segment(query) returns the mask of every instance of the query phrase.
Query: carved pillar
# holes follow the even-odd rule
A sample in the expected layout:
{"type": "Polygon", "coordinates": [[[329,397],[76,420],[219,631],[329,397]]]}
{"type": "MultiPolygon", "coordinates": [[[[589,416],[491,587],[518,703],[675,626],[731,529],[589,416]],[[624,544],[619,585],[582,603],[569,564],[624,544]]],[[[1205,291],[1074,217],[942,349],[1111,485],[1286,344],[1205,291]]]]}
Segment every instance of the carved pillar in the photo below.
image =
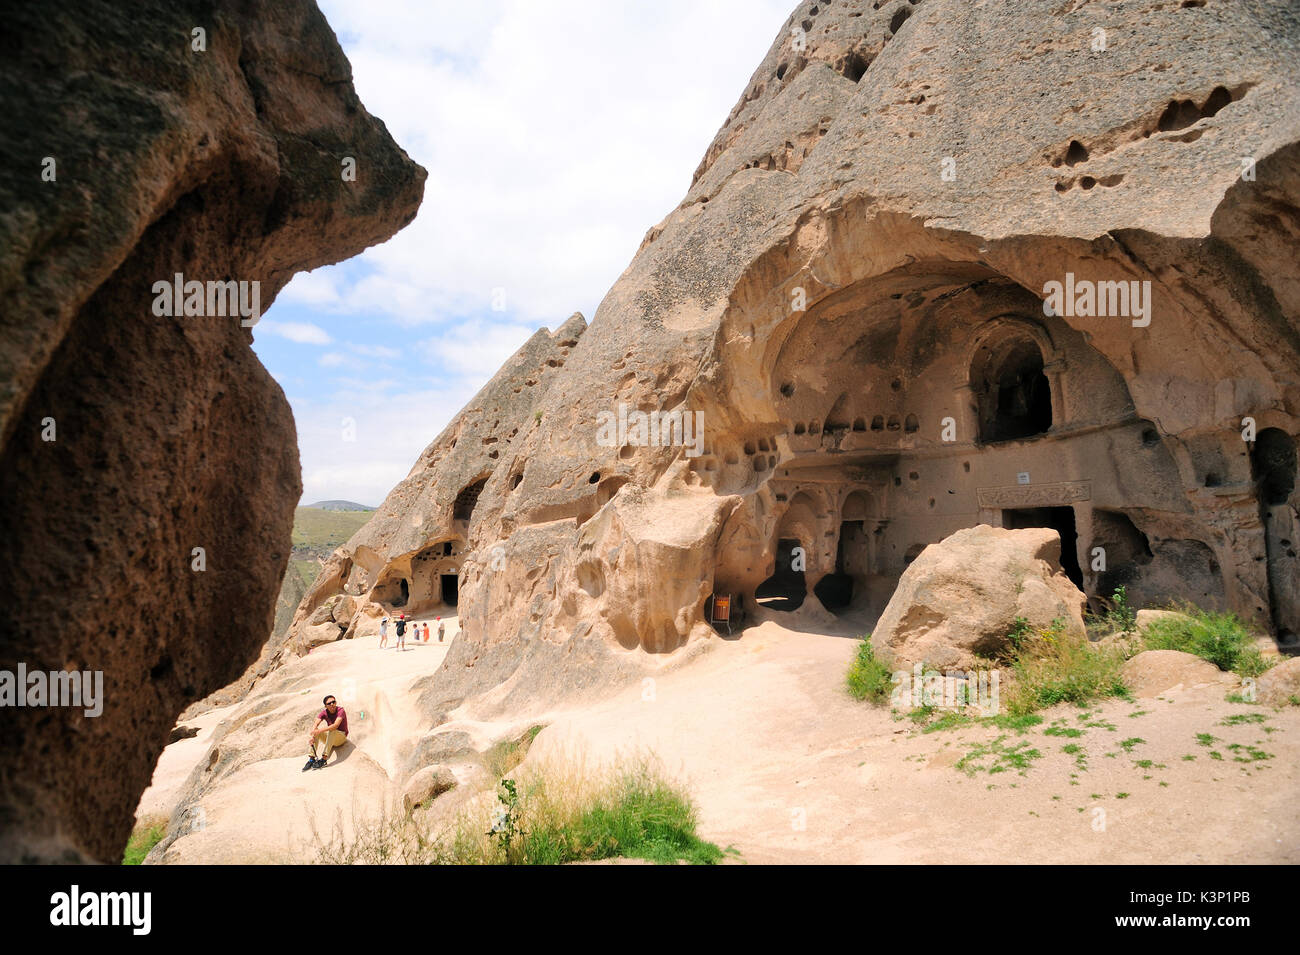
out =
{"type": "Polygon", "coordinates": [[[1070,409],[1066,407],[1065,392],[1063,381],[1066,365],[1064,358],[1057,358],[1045,363],[1043,371],[1048,381],[1052,408],[1052,430],[1062,426],[1071,420],[1070,409]]]}

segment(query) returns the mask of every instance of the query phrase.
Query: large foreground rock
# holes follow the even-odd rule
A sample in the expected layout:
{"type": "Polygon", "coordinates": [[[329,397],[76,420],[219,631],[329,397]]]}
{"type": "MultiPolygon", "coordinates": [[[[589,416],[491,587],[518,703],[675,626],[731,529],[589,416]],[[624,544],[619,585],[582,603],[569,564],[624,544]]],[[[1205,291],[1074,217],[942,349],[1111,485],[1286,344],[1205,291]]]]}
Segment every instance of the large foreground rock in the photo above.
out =
{"type": "Polygon", "coordinates": [[[1059,620],[1064,626],[1063,633],[1073,639],[1084,639],[1082,614],[1086,598],[1061,571],[1059,534],[1049,529],[1009,530],[982,525],[959,532],[925,549],[903,574],[898,586],[872,634],[872,645],[884,661],[895,668],[910,668],[920,661],[941,669],[986,667],[988,659],[1006,650],[1018,617],[1036,629],[1046,629],[1059,620]]]}
{"type": "Polygon", "coordinates": [[[250,350],[253,331],[229,314],[167,318],[156,314],[154,282],[184,280],[260,283],[260,309],[265,311],[295,272],[342,259],[390,236],[415,216],[424,175],[356,99],[348,63],[320,12],[307,0],[218,4],[182,0],[166,4],[3,5],[6,39],[0,67],[0,107],[6,119],[0,183],[0,574],[5,583],[5,624],[0,630],[0,669],[85,670],[103,673],[103,716],[88,719],[76,708],[6,710],[0,762],[0,860],[120,860],[137,803],[181,708],[239,676],[267,639],[289,554],[293,509],[301,490],[294,423],[285,397],[250,350]],[[341,161],[356,158],[356,181],[343,180],[341,161]]]}

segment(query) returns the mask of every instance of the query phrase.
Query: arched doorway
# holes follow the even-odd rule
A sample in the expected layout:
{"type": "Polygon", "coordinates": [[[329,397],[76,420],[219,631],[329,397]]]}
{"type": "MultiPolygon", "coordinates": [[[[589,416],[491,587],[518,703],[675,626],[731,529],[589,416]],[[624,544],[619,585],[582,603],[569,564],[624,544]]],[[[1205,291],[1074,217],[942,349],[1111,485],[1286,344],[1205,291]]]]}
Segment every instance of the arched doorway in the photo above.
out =
{"type": "Polygon", "coordinates": [[[1279,428],[1268,428],[1259,432],[1250,458],[1264,531],[1270,594],[1270,611],[1279,644],[1288,651],[1300,651],[1300,545],[1300,526],[1290,500],[1295,488],[1297,465],[1296,440],[1279,428]]]}
{"type": "Polygon", "coordinates": [[[993,443],[1027,438],[1048,432],[1054,422],[1050,384],[1044,369],[1044,358],[1039,344],[1027,332],[1010,329],[977,351],[971,370],[971,383],[977,406],[979,439],[981,443],[993,443]]]}

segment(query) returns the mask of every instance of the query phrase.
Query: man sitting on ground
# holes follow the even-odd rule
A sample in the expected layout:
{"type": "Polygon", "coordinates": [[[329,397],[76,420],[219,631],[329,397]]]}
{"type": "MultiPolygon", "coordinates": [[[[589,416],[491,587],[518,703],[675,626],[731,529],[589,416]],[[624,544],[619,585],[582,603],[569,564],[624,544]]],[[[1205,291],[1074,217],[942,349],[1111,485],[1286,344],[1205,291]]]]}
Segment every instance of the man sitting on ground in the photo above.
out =
{"type": "Polygon", "coordinates": [[[324,708],[318,715],[309,737],[309,759],[302,770],[324,767],[332,751],[346,741],[348,732],[347,716],[345,710],[337,704],[336,698],[331,694],[324,698],[324,708]],[[322,748],[321,756],[317,759],[316,750],[318,741],[322,748]]]}

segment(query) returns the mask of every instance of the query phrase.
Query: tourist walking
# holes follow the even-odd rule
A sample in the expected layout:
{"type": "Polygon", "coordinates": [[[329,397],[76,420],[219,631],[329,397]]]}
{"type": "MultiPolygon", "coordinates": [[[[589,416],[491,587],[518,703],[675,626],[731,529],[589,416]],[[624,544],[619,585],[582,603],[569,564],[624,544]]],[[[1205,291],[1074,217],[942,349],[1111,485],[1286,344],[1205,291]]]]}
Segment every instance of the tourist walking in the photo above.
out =
{"type": "Polygon", "coordinates": [[[388,636],[388,627],[389,619],[385,617],[381,620],[380,629],[380,638],[379,647],[382,648],[386,647],[388,636]]]}
{"type": "Polygon", "coordinates": [[[438,616],[438,625],[437,632],[438,642],[441,643],[444,641],[445,623],[438,616]]]}
{"type": "Polygon", "coordinates": [[[395,628],[397,639],[396,644],[396,648],[399,652],[405,649],[405,640],[406,622],[405,615],[403,614],[398,617],[395,628]]]}

